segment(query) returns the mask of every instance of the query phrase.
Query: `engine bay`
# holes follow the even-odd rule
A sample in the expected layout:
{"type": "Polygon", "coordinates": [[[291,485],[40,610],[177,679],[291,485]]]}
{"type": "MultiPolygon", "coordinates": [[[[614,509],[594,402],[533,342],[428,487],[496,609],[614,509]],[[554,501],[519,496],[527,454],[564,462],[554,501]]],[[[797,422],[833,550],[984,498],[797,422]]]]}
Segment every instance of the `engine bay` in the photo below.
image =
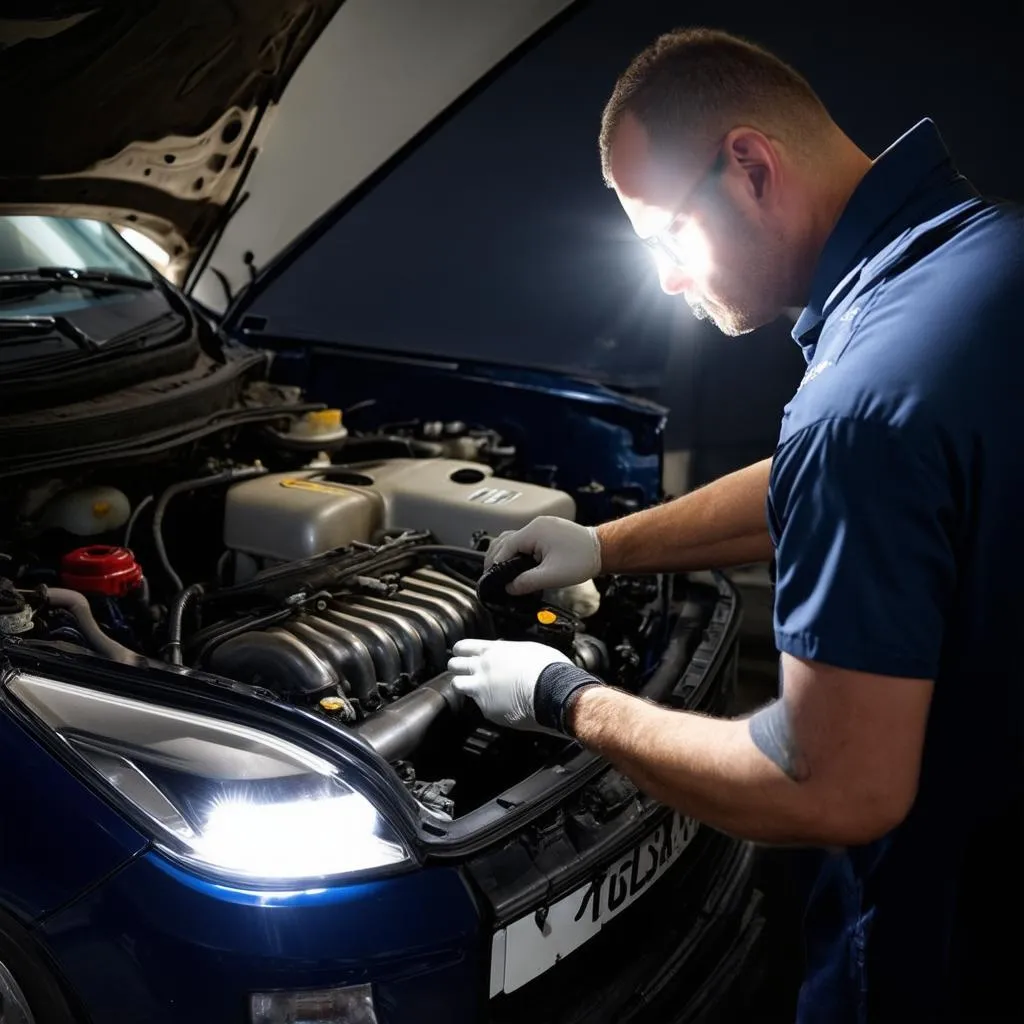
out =
{"type": "Polygon", "coordinates": [[[235,445],[230,455],[199,450],[153,464],[87,467],[73,477],[35,479],[5,502],[0,528],[0,634],[97,654],[130,665],[156,660],[188,672],[232,680],[329,720],[370,747],[392,767],[397,781],[436,819],[450,821],[471,812],[574,748],[567,738],[494,727],[453,688],[446,666],[453,644],[466,637],[533,640],[555,647],[594,675],[634,692],[653,674],[681,617],[693,624],[691,654],[714,607],[714,588],[702,596],[682,578],[613,576],[562,591],[511,599],[502,585],[481,586],[486,547],[500,532],[523,526],[538,515],[576,516],[572,495],[515,477],[514,454],[491,432],[455,426],[415,427],[417,432],[346,438],[336,416],[308,416],[287,444],[235,445]]]}

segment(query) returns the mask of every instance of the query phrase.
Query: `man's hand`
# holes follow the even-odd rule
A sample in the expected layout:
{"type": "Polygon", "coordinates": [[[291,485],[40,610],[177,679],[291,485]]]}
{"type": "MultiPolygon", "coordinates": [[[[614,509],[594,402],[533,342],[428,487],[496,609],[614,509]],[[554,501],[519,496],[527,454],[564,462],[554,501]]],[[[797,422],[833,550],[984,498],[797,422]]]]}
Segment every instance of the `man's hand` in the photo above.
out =
{"type": "Polygon", "coordinates": [[[558,663],[572,664],[566,656],[554,649],[538,643],[465,639],[455,644],[447,669],[456,675],[454,685],[458,691],[474,700],[486,718],[497,724],[515,728],[551,731],[537,724],[534,699],[538,679],[545,668],[558,663]]]}
{"type": "Polygon", "coordinates": [[[595,528],[582,526],[569,520],[550,516],[540,516],[521,529],[502,533],[490,545],[485,558],[485,570],[495,563],[505,561],[517,554],[524,553],[532,556],[540,563],[536,568],[523,573],[508,585],[507,590],[511,595],[521,595],[542,590],[568,587],[586,582],[601,572],[601,548],[595,528]]]}

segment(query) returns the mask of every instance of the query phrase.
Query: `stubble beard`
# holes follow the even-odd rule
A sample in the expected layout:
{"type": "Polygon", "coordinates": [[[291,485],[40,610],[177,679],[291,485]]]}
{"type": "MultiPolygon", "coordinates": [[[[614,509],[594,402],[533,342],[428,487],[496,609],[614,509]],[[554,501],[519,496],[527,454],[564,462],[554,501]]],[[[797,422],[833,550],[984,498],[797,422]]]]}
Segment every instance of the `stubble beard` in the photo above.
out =
{"type": "Polygon", "coordinates": [[[687,300],[688,305],[694,318],[699,321],[705,321],[712,318],[706,306],[698,300],[687,300]]]}

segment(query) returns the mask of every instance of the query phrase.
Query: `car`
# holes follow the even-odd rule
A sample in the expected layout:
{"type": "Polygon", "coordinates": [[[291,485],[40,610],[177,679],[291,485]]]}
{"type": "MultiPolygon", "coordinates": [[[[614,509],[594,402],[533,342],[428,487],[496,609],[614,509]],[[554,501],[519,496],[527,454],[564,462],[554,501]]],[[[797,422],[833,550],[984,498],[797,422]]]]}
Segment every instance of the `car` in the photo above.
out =
{"type": "Polygon", "coordinates": [[[489,541],[544,514],[596,523],[662,501],[664,409],[619,387],[515,358],[426,350],[415,336],[372,341],[343,334],[318,268],[333,260],[335,233],[424,137],[573,13],[562,0],[499,5],[373,0],[128,5],[64,0],[5,25],[0,80],[35,83],[12,106],[0,170],[0,758],[7,783],[0,795],[0,1003],[3,1020],[23,1024],[274,1024],[278,1022],[685,1021],[732,1019],[757,956],[763,922],[752,878],[753,847],[647,798],[624,774],[566,737],[494,727],[455,691],[445,667],[453,643],[468,636],[542,640],[611,683],[665,705],[719,715],[735,712],[740,594],[723,575],[608,576],[578,588],[513,599],[503,587],[515,565],[482,571],[489,541]],[[340,141],[324,139],[324,113],[351,125],[340,141]]]}

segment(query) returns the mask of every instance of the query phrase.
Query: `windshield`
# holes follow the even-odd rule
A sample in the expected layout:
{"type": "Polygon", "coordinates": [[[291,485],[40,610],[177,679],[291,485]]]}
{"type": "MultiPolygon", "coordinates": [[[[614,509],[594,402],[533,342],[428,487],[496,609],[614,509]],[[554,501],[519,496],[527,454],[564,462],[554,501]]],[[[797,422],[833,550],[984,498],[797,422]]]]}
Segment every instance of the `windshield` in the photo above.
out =
{"type": "MultiPolygon", "coordinates": [[[[68,395],[57,395],[57,376],[101,364],[110,370],[110,359],[135,356],[177,342],[188,323],[170,288],[109,224],[91,220],[38,216],[0,217],[0,386],[8,410],[12,402],[65,401],[68,395]],[[16,381],[21,391],[10,390],[16,381]]],[[[119,372],[128,372],[122,362],[119,372]]]]}
{"type": "MultiPolygon", "coordinates": [[[[0,217],[0,277],[19,272],[33,272],[40,268],[57,268],[113,274],[143,282],[152,282],[154,274],[145,261],[132,250],[108,224],[98,221],[41,216],[0,217]]],[[[64,284],[58,287],[50,288],[12,288],[0,292],[0,313],[5,316],[32,314],[65,314],[84,307],[125,301],[125,295],[116,293],[99,294],[93,289],[64,284]]]]}
{"type": "Polygon", "coordinates": [[[97,221],[41,216],[0,217],[0,272],[28,269],[44,266],[58,266],[84,270],[105,270],[146,280],[152,277],[149,267],[120,237],[108,224],[97,221]]]}

